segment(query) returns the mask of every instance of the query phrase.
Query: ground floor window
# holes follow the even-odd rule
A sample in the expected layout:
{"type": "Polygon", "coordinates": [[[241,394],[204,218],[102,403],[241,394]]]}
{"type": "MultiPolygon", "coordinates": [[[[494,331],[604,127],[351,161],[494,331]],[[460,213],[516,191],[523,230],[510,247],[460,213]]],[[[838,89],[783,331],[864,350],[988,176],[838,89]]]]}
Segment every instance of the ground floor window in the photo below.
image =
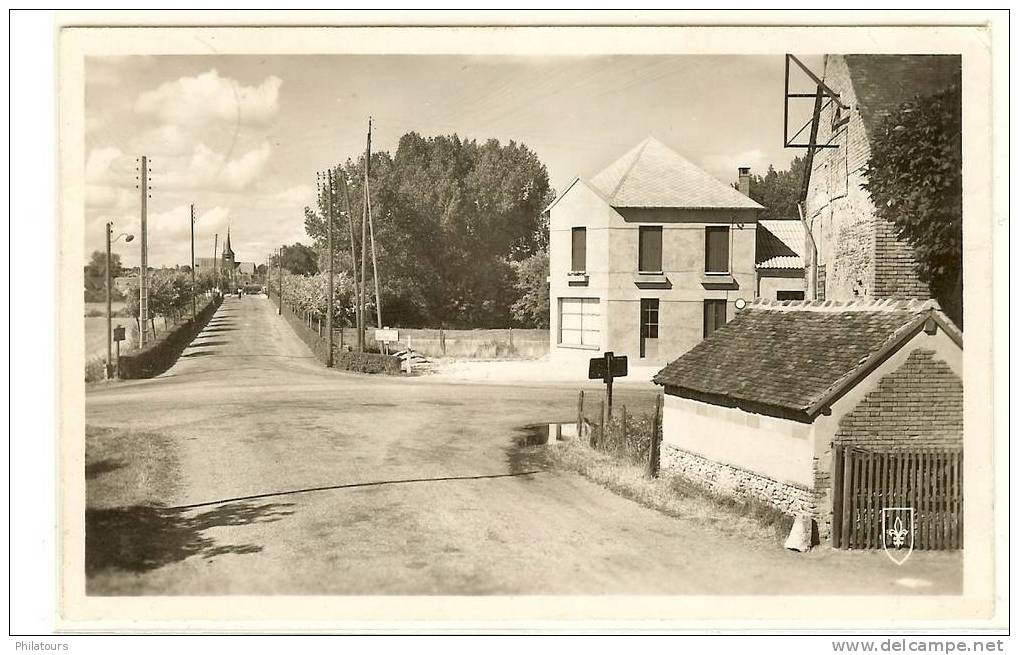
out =
{"type": "Polygon", "coordinates": [[[562,345],[596,348],[600,347],[600,334],[601,320],[599,298],[559,298],[559,336],[558,343],[562,345]]]}
{"type": "Polygon", "coordinates": [[[791,300],[804,300],[805,296],[805,292],[801,290],[802,291],[776,291],[776,298],[778,301],[791,300]]]}
{"type": "Polygon", "coordinates": [[[644,358],[650,356],[657,357],[657,341],[659,334],[659,299],[642,298],[640,302],[640,357],[644,358]]]}
{"type": "Polygon", "coordinates": [[[704,300],[703,315],[703,335],[705,339],[712,334],[715,330],[723,326],[726,322],[726,300],[712,300],[704,300]]]}

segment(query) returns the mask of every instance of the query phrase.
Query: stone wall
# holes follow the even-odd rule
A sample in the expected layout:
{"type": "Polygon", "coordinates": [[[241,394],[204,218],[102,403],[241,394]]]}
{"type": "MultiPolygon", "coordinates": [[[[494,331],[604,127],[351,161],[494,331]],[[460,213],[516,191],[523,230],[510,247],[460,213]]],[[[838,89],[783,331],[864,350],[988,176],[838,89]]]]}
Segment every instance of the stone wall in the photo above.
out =
{"type": "Polygon", "coordinates": [[[811,489],[780,482],[744,469],[710,460],[667,443],[662,443],[660,458],[662,474],[678,475],[693,484],[712,493],[737,499],[764,502],[789,515],[807,515],[820,520],[817,494],[811,489]]]}
{"type": "Polygon", "coordinates": [[[917,349],[911,353],[903,365],[880,379],[876,389],[867,394],[861,402],[841,419],[835,437],[836,442],[845,445],[888,448],[909,447],[956,447],[962,445],[963,416],[963,383],[946,362],[936,359],[933,350],[917,349]]]}

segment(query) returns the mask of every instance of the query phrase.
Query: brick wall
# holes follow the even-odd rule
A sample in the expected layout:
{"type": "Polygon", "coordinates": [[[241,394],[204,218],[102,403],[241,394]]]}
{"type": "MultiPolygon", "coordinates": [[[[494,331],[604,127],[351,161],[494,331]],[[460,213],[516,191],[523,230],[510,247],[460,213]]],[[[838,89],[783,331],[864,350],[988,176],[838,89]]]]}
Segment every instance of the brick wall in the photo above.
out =
{"type": "Polygon", "coordinates": [[[870,196],[862,185],[867,181],[862,171],[870,158],[870,144],[848,67],[843,56],[831,55],[826,58],[825,82],[840,95],[840,100],[850,108],[841,111],[832,103],[821,112],[817,142],[839,146],[816,151],[811,173],[810,186],[805,203],[805,214],[818,244],[819,262],[827,267],[822,297],[833,300],[852,300],[864,297],[877,298],[903,297],[912,298],[930,298],[929,290],[917,278],[910,245],[896,240],[892,226],[876,219],[870,196]],[[848,122],[833,131],[833,124],[848,116],[848,122]]]}
{"type": "Polygon", "coordinates": [[[935,359],[934,351],[918,349],[913,352],[902,366],[881,378],[876,389],[868,394],[855,408],[841,419],[835,437],[836,442],[847,445],[892,447],[943,446],[962,446],[963,385],[960,379],[945,362],[935,359]]]}
{"type": "Polygon", "coordinates": [[[890,222],[875,218],[875,244],[874,296],[882,298],[907,298],[924,299],[932,297],[929,286],[921,281],[916,272],[916,265],[911,246],[897,238],[894,227],[890,222]]]}

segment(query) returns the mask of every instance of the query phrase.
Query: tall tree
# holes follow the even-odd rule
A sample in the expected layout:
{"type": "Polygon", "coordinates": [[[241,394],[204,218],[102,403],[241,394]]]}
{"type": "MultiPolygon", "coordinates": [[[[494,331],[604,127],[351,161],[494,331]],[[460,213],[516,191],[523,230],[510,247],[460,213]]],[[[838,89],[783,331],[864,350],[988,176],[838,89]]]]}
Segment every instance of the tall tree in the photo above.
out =
{"type": "Polygon", "coordinates": [[[887,116],[876,131],[871,143],[871,156],[865,170],[867,181],[864,186],[870,194],[878,216],[893,223],[898,237],[912,245],[918,276],[929,285],[932,293],[945,311],[958,325],[962,326],[962,202],[961,97],[959,87],[953,86],[931,96],[915,98],[887,116]]]}
{"type": "Polygon", "coordinates": [[[313,275],[319,272],[318,261],[318,255],[315,249],[298,242],[288,246],[283,246],[282,251],[282,264],[283,268],[296,275],[313,275]]]}
{"type": "Polygon", "coordinates": [[[769,165],[767,172],[763,176],[757,175],[751,175],[750,197],[766,208],[760,214],[759,218],[780,220],[785,219],[794,219],[798,217],[797,205],[800,196],[804,166],[804,160],[800,157],[795,157],[790,164],[789,170],[781,171],[776,171],[773,165],[769,165]]]}
{"type": "Polygon", "coordinates": [[[538,328],[548,328],[550,324],[549,275],[549,258],[547,250],[542,250],[521,261],[513,263],[516,280],[514,285],[520,295],[512,306],[513,317],[523,326],[538,328]]]}
{"type": "MultiPolygon", "coordinates": [[[[84,289],[86,302],[96,302],[105,300],[106,268],[106,252],[97,250],[92,252],[89,262],[84,268],[84,289]]],[[[112,253],[110,262],[111,274],[114,278],[120,276],[123,270],[120,254],[112,253]]],[[[113,292],[113,298],[121,298],[119,293],[114,287],[113,292]]]]}
{"type": "MultiPolygon", "coordinates": [[[[547,244],[547,228],[542,211],[553,198],[546,169],[531,150],[512,141],[504,145],[493,139],[482,144],[453,135],[425,138],[412,131],[401,138],[395,153],[373,152],[370,184],[385,322],[395,325],[454,325],[480,327],[506,325],[512,320],[511,305],[519,298],[512,263],[529,257],[547,244]]],[[[354,223],[359,226],[363,210],[363,161],[348,161],[339,169],[348,179],[354,223]]],[[[324,244],[326,231],[324,204],[320,199],[317,207],[305,210],[305,229],[320,248],[324,244]]],[[[334,226],[338,266],[347,271],[351,263],[346,217],[337,214],[341,224],[334,226]]],[[[356,252],[360,253],[360,231],[355,229],[356,252]]]]}

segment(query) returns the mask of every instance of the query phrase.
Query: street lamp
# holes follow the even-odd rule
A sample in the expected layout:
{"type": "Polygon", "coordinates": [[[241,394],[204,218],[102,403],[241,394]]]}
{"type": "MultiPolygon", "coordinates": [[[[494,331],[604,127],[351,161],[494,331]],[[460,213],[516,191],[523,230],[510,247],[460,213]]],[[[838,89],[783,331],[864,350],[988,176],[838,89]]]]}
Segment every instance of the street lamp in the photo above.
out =
{"type": "Polygon", "coordinates": [[[112,280],[111,257],[111,247],[113,243],[124,237],[126,242],[131,242],[135,236],[127,233],[122,233],[112,238],[113,221],[106,222],[105,234],[106,248],[106,319],[107,352],[106,363],[106,378],[111,379],[113,374],[112,355],[112,280]]]}
{"type": "Polygon", "coordinates": [[[194,204],[190,204],[190,226],[191,248],[191,261],[190,265],[191,273],[191,287],[192,325],[194,325],[196,318],[196,298],[195,300],[196,290],[195,259],[194,252],[194,231],[195,221],[194,204]]]}

